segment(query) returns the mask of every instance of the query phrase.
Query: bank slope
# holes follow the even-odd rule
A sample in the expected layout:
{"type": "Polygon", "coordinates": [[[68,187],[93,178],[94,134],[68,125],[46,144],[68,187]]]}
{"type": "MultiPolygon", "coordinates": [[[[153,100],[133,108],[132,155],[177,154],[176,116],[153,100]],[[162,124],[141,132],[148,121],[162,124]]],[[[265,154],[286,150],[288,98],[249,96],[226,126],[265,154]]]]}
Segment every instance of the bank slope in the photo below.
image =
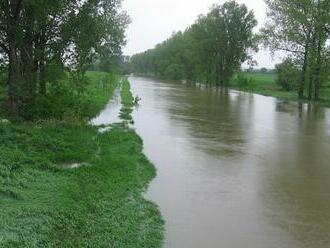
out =
{"type": "MultiPolygon", "coordinates": [[[[8,123],[0,123],[0,247],[160,247],[163,237],[163,223],[160,213],[155,205],[145,200],[142,195],[147,185],[155,175],[155,168],[142,153],[143,146],[142,141],[136,133],[125,124],[115,124],[109,132],[99,133],[97,128],[84,123],[46,122],[41,124],[21,123],[14,124],[8,123]],[[74,169],[69,169],[73,164],[82,166],[74,169]]],[[[107,92],[95,90],[93,94],[97,102],[91,98],[91,105],[101,107],[100,102],[106,103],[104,94],[111,94],[113,90],[107,92]]],[[[94,80],[96,85],[99,80],[94,80]]]]}

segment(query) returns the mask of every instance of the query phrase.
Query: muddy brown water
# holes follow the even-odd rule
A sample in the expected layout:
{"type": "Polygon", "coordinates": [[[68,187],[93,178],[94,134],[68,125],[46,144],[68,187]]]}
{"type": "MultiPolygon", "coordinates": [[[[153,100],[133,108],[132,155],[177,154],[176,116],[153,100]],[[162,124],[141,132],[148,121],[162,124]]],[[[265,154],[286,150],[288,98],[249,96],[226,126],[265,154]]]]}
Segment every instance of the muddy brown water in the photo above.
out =
{"type": "Polygon", "coordinates": [[[135,128],[144,141],[145,153],[157,168],[158,174],[149,187],[146,197],[158,204],[166,222],[165,247],[182,248],[188,247],[225,248],[326,248],[330,247],[330,111],[321,107],[277,100],[273,98],[234,91],[225,91],[202,88],[190,85],[143,78],[130,77],[133,94],[142,98],[140,105],[134,112],[135,128]]]}

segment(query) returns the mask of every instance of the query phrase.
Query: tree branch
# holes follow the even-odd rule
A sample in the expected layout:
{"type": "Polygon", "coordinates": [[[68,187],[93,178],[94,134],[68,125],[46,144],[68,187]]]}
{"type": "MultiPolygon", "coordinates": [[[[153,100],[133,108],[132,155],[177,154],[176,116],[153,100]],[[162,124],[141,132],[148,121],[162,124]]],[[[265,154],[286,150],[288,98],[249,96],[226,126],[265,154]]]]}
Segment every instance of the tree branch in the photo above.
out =
{"type": "Polygon", "coordinates": [[[304,52],[300,50],[296,50],[283,47],[277,47],[278,50],[284,51],[292,53],[304,54],[304,52]]]}

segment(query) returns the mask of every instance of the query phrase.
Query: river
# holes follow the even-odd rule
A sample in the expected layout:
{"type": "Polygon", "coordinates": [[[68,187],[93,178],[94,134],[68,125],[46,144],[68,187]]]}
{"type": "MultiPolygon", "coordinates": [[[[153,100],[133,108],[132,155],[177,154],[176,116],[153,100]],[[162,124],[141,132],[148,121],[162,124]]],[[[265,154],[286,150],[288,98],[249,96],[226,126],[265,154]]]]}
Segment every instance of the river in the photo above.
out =
{"type": "Polygon", "coordinates": [[[144,141],[145,153],[157,168],[158,174],[151,184],[145,197],[158,204],[166,222],[166,234],[165,247],[178,248],[283,248],[326,248],[330,247],[330,110],[316,106],[282,101],[269,97],[235,91],[223,91],[184,84],[144,78],[129,77],[133,93],[143,99],[134,113],[135,128],[144,141]]]}

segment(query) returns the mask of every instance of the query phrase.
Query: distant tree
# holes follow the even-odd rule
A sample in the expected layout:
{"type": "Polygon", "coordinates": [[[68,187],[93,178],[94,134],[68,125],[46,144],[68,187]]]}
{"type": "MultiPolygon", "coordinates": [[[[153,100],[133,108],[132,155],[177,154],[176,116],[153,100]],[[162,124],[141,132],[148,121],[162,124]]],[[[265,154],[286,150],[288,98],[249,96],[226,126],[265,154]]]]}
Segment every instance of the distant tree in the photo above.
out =
{"type": "Polygon", "coordinates": [[[184,73],[183,66],[181,66],[177,64],[170,64],[166,69],[164,73],[164,76],[167,78],[175,80],[181,80],[185,78],[184,73]]]}
{"type": "Polygon", "coordinates": [[[251,59],[249,55],[250,51],[257,49],[257,41],[253,33],[253,28],[257,25],[253,12],[248,10],[246,6],[237,4],[235,1],[228,1],[222,5],[214,5],[208,14],[199,16],[196,22],[184,32],[175,33],[169,39],[152,49],[140,54],[134,55],[131,60],[132,68],[135,72],[173,78],[183,78],[188,80],[204,82],[209,84],[213,83],[219,86],[224,86],[228,84],[235,71],[239,70],[242,63],[251,59]],[[175,77],[173,73],[179,73],[175,77]]]}
{"type": "Polygon", "coordinates": [[[260,69],[260,72],[263,73],[267,73],[268,71],[268,69],[263,67],[263,68],[260,69]]]}
{"type": "Polygon", "coordinates": [[[249,11],[245,5],[240,5],[233,1],[229,1],[221,5],[215,5],[207,17],[213,19],[216,28],[215,32],[216,36],[215,39],[216,43],[215,52],[217,83],[223,86],[223,85],[228,84],[230,79],[236,70],[240,68],[241,64],[250,58],[248,54],[249,49],[256,49],[256,45],[253,33],[253,28],[258,24],[254,16],[253,12],[249,11]]]}

